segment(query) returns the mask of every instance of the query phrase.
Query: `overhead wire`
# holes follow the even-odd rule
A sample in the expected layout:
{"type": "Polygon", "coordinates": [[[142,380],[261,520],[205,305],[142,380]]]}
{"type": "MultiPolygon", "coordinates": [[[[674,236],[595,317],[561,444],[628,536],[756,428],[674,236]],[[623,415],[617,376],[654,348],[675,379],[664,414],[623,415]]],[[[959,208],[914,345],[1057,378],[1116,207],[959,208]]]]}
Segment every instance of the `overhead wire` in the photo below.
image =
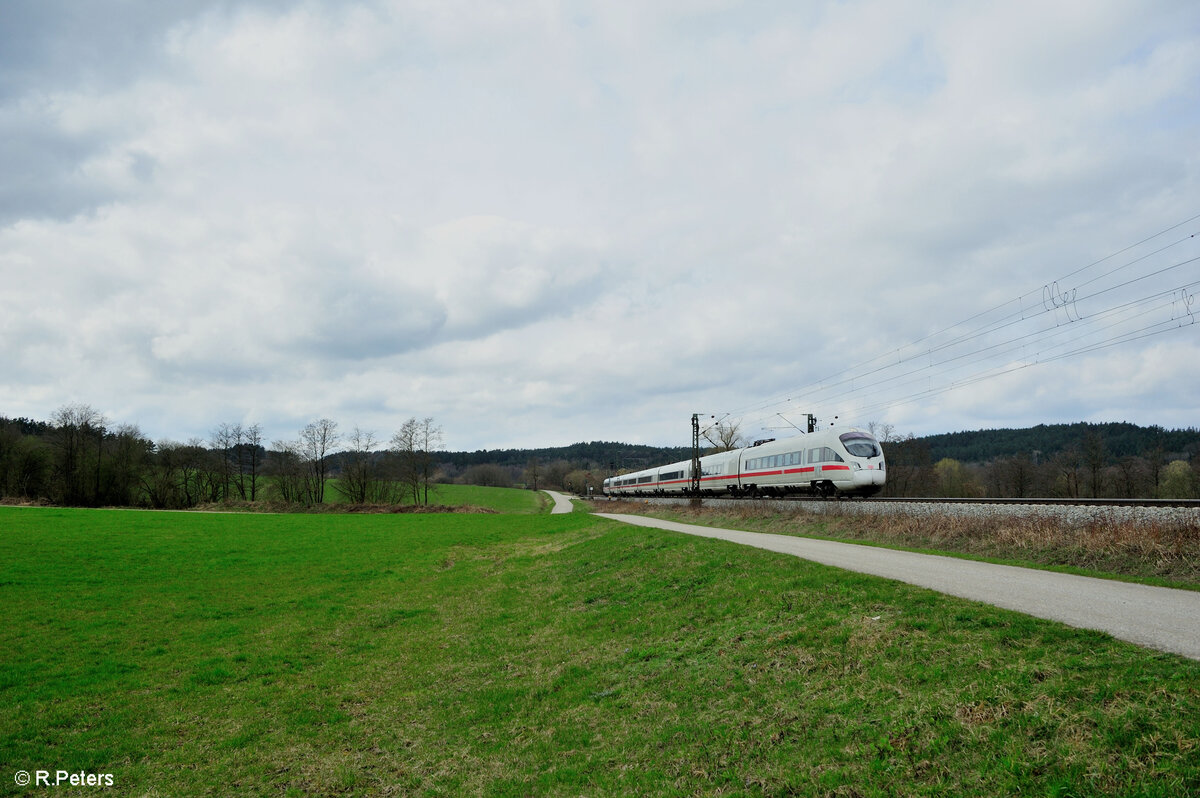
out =
{"type": "Polygon", "coordinates": [[[729,412],[736,415],[751,414],[750,425],[781,414],[777,410],[794,402],[793,397],[804,396],[805,412],[826,412],[849,403],[850,399],[886,395],[889,383],[895,391],[922,381],[930,386],[926,391],[869,405],[858,404],[854,413],[878,412],[1047,362],[1053,362],[1166,332],[1196,321],[1190,308],[1199,282],[1189,282],[1082,314],[1080,305],[1200,261],[1200,256],[1185,259],[1079,297],[1079,289],[1103,281],[1197,237],[1194,232],[1064,289],[1066,281],[1200,218],[1199,213],[1026,293],[896,348],[780,395],[729,412]],[[1184,307],[1179,323],[1159,322],[1118,333],[1117,328],[1162,311],[1167,305],[1184,307]],[[1054,323],[995,343],[992,335],[1048,316],[1054,323]],[[1032,348],[1037,350],[1031,359],[1027,353],[1020,362],[988,365],[994,359],[1032,348]],[[964,364],[982,367],[973,374],[943,385],[944,381],[963,368],[964,364]],[[1054,354],[1061,347],[1109,333],[1116,333],[1076,349],[1054,354]],[[1051,346],[1049,342],[1069,331],[1078,333],[1051,346]],[[962,331],[944,341],[938,338],[956,330],[962,331]],[[892,374],[888,373],[908,365],[906,370],[892,374]],[[1133,314],[1123,319],[1122,310],[1133,314]],[[1135,313],[1130,309],[1147,306],[1135,313]]]}

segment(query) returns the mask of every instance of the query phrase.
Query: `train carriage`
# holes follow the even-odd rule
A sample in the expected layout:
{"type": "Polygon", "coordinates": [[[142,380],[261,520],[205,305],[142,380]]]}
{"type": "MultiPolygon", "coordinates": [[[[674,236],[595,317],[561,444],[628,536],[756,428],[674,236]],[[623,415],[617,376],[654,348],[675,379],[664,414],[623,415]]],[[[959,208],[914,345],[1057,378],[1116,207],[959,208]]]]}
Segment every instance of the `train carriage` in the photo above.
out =
{"type": "MultiPolygon", "coordinates": [[[[886,472],[882,450],[877,440],[867,432],[852,428],[833,428],[785,439],[761,442],[753,446],[705,456],[700,459],[700,489],[703,494],[754,495],[783,495],[795,493],[809,493],[824,496],[868,496],[879,492],[884,485],[886,472]]],[[[692,461],[682,461],[607,479],[604,483],[604,493],[611,496],[689,494],[692,484],[692,461]]]]}

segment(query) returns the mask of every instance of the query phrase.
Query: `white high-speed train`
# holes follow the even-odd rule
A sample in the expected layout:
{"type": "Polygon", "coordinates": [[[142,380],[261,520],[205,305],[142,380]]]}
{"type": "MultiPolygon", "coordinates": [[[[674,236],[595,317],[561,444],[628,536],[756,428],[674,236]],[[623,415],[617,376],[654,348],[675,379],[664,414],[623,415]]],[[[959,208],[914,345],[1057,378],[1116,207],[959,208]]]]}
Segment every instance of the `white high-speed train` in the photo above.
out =
{"type": "MultiPolygon", "coordinates": [[[[793,493],[811,493],[822,496],[869,496],[879,492],[885,484],[885,465],[882,450],[877,440],[867,432],[853,428],[831,428],[784,439],[761,442],[749,447],[705,456],[700,459],[700,491],[705,494],[760,495],[781,495],[793,493]]],[[[688,460],[605,479],[603,489],[606,496],[687,494],[692,488],[692,462],[688,460]]]]}

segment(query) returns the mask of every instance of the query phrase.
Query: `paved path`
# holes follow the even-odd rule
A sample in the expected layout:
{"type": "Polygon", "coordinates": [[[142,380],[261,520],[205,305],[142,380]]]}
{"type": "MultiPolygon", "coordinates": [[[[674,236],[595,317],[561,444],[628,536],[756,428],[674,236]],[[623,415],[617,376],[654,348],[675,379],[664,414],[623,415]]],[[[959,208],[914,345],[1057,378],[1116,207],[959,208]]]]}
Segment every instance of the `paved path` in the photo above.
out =
{"type": "Polygon", "coordinates": [[[1200,592],[1158,587],[873,547],[797,537],[702,527],[630,515],[597,513],[598,516],[641,526],[654,527],[758,547],[849,570],[885,577],[1082,628],[1102,630],[1122,640],[1200,660],[1200,592]]]}
{"type": "Polygon", "coordinates": [[[551,511],[551,514],[560,514],[573,512],[574,508],[570,500],[566,495],[553,491],[546,490],[545,492],[554,500],[554,506],[551,511]]]}

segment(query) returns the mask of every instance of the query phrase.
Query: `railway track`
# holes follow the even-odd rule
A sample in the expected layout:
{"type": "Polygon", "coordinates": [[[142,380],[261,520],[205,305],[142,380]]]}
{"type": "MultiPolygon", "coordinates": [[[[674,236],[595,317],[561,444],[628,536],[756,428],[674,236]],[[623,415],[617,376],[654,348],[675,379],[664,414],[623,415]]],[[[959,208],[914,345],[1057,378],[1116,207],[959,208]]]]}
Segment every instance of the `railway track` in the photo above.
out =
{"type": "MultiPolygon", "coordinates": [[[[847,500],[877,503],[944,504],[979,505],[1073,506],[1080,507],[1139,507],[1162,508],[1200,508],[1200,500],[1140,499],[1076,498],[994,498],[875,497],[867,499],[851,499],[847,500]]],[[[836,499],[831,500],[805,496],[785,497],[775,500],[811,502],[832,501],[848,501],[836,499]]]]}
{"type": "MultiPolygon", "coordinates": [[[[702,501],[743,502],[775,502],[829,504],[851,503],[858,504],[934,504],[957,505],[1014,505],[1037,506],[1120,507],[1175,508],[1200,508],[1200,499],[1173,500],[1169,499],[1056,498],[957,498],[935,497],[874,497],[868,498],[852,497],[828,498],[801,495],[778,497],[741,497],[725,495],[701,496],[702,501]]],[[[695,497],[675,496],[634,495],[614,498],[616,500],[641,501],[667,500],[674,503],[679,501],[690,502],[695,497]]],[[[602,503],[606,497],[591,497],[602,503]]]]}
{"type": "MultiPolygon", "coordinates": [[[[865,499],[824,499],[800,496],[761,498],[702,497],[702,506],[732,508],[758,505],[764,508],[772,507],[784,512],[802,512],[833,515],[842,514],[901,514],[937,516],[954,515],[988,517],[1004,515],[1056,517],[1069,523],[1086,523],[1099,519],[1126,521],[1136,523],[1159,522],[1200,526],[1200,500],[1186,500],[1055,498],[1023,499],[970,499],[925,497],[917,498],[877,497],[865,499]]],[[[686,497],[622,497],[628,501],[670,505],[691,504],[693,499],[686,497]]],[[[596,502],[598,509],[603,507],[604,499],[599,497],[596,502]]]]}

